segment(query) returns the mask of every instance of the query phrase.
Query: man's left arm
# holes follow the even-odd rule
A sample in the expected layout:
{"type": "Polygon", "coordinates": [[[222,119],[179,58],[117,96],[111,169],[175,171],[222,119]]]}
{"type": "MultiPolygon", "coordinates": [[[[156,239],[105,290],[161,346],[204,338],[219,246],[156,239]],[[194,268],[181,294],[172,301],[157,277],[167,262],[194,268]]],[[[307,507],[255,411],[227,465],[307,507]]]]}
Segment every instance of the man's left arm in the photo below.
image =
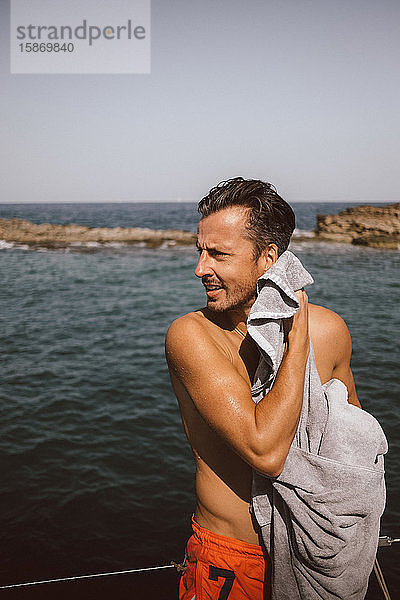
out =
{"type": "Polygon", "coordinates": [[[323,374],[323,378],[336,378],[341,381],[346,385],[348,392],[348,402],[354,405],[360,407],[356,391],[353,375],[350,366],[350,362],[352,351],[352,345],[350,333],[344,320],[336,313],[326,308],[316,305],[310,304],[310,313],[311,337],[323,374]]]}
{"type": "Polygon", "coordinates": [[[352,343],[350,334],[346,324],[339,316],[335,314],[336,336],[336,351],[335,362],[332,374],[332,377],[340,380],[346,385],[348,392],[348,402],[361,408],[357,395],[354,379],[350,364],[352,349],[352,343]]]}

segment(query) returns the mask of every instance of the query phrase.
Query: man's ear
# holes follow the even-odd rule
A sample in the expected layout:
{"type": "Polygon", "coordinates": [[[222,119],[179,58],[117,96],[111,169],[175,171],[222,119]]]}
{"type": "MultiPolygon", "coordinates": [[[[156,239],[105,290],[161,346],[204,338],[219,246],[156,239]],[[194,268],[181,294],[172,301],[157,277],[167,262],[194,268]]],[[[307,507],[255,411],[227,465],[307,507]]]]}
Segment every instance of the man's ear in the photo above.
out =
{"type": "Polygon", "coordinates": [[[278,248],[276,244],[272,243],[266,247],[261,256],[263,269],[265,273],[278,259],[278,248]]]}

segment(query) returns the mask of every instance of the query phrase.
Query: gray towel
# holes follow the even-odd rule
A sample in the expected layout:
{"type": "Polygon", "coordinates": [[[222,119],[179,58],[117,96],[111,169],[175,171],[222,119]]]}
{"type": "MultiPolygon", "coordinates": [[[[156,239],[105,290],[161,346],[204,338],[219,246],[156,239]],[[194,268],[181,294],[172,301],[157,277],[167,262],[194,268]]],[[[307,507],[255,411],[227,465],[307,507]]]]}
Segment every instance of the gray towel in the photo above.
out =
{"type": "MultiPolygon", "coordinates": [[[[269,478],[254,471],[252,509],[261,529],[264,542],[272,557],[273,569],[272,600],[310,600],[323,599],[362,600],[365,595],[378,544],[380,518],[385,506],[384,455],[387,451],[387,441],[377,420],[365,411],[348,403],[347,387],[340,381],[334,378],[322,386],[316,367],[314,353],[311,347],[306,369],[303,405],[298,427],[282,472],[277,478],[269,478]]],[[[286,251],[258,281],[257,287],[258,295],[248,318],[248,332],[260,348],[261,358],[252,389],[253,398],[256,403],[262,399],[272,386],[283,355],[284,347],[283,319],[290,317],[298,310],[299,304],[294,292],[314,281],[292,252],[286,251]]]]}

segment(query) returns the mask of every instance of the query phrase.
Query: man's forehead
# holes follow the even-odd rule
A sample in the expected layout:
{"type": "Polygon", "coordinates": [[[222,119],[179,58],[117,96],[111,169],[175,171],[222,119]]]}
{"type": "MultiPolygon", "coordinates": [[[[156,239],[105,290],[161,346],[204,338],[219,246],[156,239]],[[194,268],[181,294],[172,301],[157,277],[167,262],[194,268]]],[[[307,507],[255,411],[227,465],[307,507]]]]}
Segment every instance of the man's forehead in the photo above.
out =
{"type": "Polygon", "coordinates": [[[210,250],[216,250],[224,252],[228,252],[231,253],[235,249],[235,245],[224,239],[222,237],[214,240],[205,239],[200,236],[198,236],[196,243],[197,248],[205,249],[210,250]]]}
{"type": "Polygon", "coordinates": [[[208,224],[203,228],[200,221],[198,229],[196,246],[204,248],[231,251],[239,245],[244,240],[237,229],[226,227],[209,227],[208,224]]]}
{"type": "Polygon", "coordinates": [[[219,211],[201,219],[198,225],[198,240],[206,242],[208,246],[212,244],[225,244],[229,246],[234,246],[241,240],[246,239],[245,232],[245,228],[247,217],[248,209],[241,207],[230,207],[219,211]]]}

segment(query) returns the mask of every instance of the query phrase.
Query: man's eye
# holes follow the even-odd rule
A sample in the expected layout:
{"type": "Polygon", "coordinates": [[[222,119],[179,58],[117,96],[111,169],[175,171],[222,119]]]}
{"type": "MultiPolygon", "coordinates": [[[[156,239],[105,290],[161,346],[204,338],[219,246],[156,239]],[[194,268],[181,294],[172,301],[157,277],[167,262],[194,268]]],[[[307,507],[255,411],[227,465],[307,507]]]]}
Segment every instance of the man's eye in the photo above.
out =
{"type": "MultiPolygon", "coordinates": [[[[222,257],[226,256],[226,252],[225,254],[224,252],[210,249],[210,250],[207,251],[210,257],[222,257]]],[[[203,249],[199,247],[196,247],[196,252],[200,254],[203,252],[203,249]]]]}

